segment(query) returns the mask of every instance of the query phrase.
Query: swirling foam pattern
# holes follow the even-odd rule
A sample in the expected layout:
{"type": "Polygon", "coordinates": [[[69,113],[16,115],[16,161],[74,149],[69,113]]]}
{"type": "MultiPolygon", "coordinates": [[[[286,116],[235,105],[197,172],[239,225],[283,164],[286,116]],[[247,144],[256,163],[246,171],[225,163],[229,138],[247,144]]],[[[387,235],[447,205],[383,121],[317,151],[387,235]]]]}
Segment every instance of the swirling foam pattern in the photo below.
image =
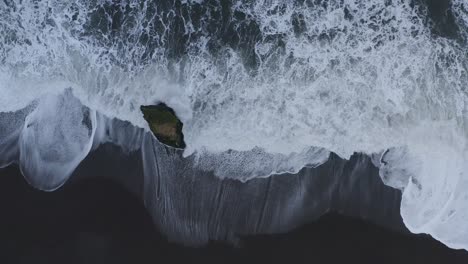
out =
{"type": "Polygon", "coordinates": [[[353,152],[384,153],[379,164],[383,181],[404,191],[401,212],[410,231],[429,233],[453,248],[468,248],[467,123],[467,73],[468,7],[463,0],[441,1],[448,12],[436,13],[426,0],[371,1],[349,0],[332,1],[310,0],[219,1],[215,0],[113,1],[58,1],[52,0],[20,1],[4,0],[0,7],[0,112],[32,108],[10,124],[7,118],[2,118],[0,147],[10,149],[0,161],[2,165],[17,158],[27,179],[37,187],[50,190],[59,187],[91,148],[95,127],[95,111],[106,116],[127,121],[138,127],[147,128],[138,107],[163,101],[174,109],[184,123],[184,132],[187,145],[184,156],[194,155],[194,167],[216,172],[219,177],[246,180],[275,173],[296,172],[305,165],[318,166],[326,160],[330,151],[348,159],[353,152]],[[440,14],[450,17],[437,20],[440,14]],[[444,32],[449,24],[451,33],[444,32]]]}

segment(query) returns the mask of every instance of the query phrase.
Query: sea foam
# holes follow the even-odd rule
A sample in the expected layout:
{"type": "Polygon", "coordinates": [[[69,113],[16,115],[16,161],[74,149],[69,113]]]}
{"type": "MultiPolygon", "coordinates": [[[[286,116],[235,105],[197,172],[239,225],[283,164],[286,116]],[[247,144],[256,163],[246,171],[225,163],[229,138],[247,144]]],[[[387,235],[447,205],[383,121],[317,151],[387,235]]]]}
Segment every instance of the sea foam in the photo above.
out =
{"type": "Polygon", "coordinates": [[[453,0],[450,7],[458,28],[456,39],[439,36],[432,30],[427,8],[412,1],[232,1],[161,1],[156,4],[149,1],[2,1],[0,9],[0,112],[14,112],[26,108],[11,121],[12,115],[2,114],[0,146],[3,150],[0,167],[16,160],[29,182],[39,188],[51,191],[64,183],[73,170],[94,146],[111,139],[126,146],[126,136],[131,137],[128,150],[138,149],[142,141],[139,133],[120,134],[106,124],[101,117],[116,118],[149,131],[138,106],[163,102],[172,107],[184,124],[186,147],[183,156],[194,159],[195,168],[214,172],[219,177],[246,180],[278,173],[295,172],[307,165],[316,167],[326,161],[331,151],[347,159],[355,152],[385,153],[380,160],[381,176],[386,183],[403,191],[401,213],[406,224],[412,232],[429,233],[451,247],[468,249],[466,217],[467,146],[467,58],[466,49],[468,14],[466,4],[461,0],[453,0]]]}

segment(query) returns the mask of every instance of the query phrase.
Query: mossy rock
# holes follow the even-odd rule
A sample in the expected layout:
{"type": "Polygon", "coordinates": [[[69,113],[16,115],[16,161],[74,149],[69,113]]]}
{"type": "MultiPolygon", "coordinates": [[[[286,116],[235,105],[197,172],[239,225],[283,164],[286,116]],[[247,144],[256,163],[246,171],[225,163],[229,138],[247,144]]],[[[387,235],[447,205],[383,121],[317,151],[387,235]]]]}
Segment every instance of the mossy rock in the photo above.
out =
{"type": "Polygon", "coordinates": [[[140,108],[146,121],[147,121],[151,130],[158,140],[164,144],[173,147],[182,149],[186,147],[183,137],[182,130],[183,124],[178,118],[173,110],[169,107],[163,103],[157,104],[159,105],[141,106],[140,108]]]}

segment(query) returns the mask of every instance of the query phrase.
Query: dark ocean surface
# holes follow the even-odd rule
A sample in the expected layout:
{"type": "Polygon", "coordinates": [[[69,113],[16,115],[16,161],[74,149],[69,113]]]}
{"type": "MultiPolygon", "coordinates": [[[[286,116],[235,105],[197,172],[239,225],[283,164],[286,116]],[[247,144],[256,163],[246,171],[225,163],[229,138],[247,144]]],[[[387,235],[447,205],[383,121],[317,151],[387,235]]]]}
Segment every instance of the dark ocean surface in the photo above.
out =
{"type": "MultiPolygon", "coordinates": [[[[182,158],[182,154],[160,144],[149,134],[128,123],[99,126],[104,136],[110,126],[115,145],[73,132],[91,130],[92,122],[63,124],[73,114],[85,121],[91,116],[67,89],[67,100],[77,103],[76,109],[58,99],[42,102],[31,116],[22,112],[16,99],[41,100],[33,84],[42,83],[58,94],[64,87],[53,88],[49,81],[55,79],[75,84],[73,90],[83,102],[102,110],[100,117],[132,119],[142,100],[152,101],[167,100],[175,104],[175,110],[193,112],[192,142],[208,139],[197,147],[220,145],[228,153],[242,141],[231,140],[241,138],[266,147],[297,132],[313,136],[309,132],[318,128],[316,136],[329,135],[334,142],[321,142],[337,149],[347,143],[387,140],[383,133],[393,123],[410,128],[420,128],[402,116],[413,108],[428,120],[443,121],[447,118],[464,117],[454,102],[466,95],[466,62],[467,24],[463,19],[468,11],[460,0],[401,0],[407,13],[398,13],[398,1],[372,2],[350,6],[339,1],[307,0],[291,1],[290,6],[266,1],[265,8],[255,8],[255,1],[245,0],[242,8],[234,1],[217,0],[189,1],[181,0],[82,2],[52,8],[49,1],[4,1],[0,3],[0,94],[5,106],[0,112],[18,111],[19,115],[2,123],[1,162],[15,161],[28,169],[30,182],[49,191],[67,182],[55,192],[39,191],[28,184],[15,164],[0,170],[0,264],[147,263],[418,263],[468,264],[468,252],[449,248],[427,235],[410,234],[400,215],[401,191],[384,185],[370,157],[356,153],[347,161],[332,152],[328,161],[317,168],[304,168],[297,173],[252,179],[246,182],[218,177],[230,175],[213,159],[219,174],[194,166],[196,157],[182,158]],[[88,155],[70,176],[58,169],[55,175],[48,170],[61,161],[75,169],[70,159],[83,154],[88,155]],[[338,16],[343,22],[335,25],[315,9],[338,16]],[[303,131],[298,126],[308,122],[287,123],[292,119],[313,118],[303,131]],[[93,142],[101,146],[89,154],[83,146],[93,142]],[[156,71],[163,80],[180,85],[180,91],[154,77],[156,71]],[[261,136],[277,121],[271,138],[261,136]],[[415,90],[400,100],[406,85],[415,90]],[[362,77],[363,85],[355,86],[355,73],[362,77]],[[324,102],[325,107],[314,112],[306,112],[324,102]],[[324,85],[305,87],[322,78],[324,85]],[[377,127],[375,120],[386,120],[390,123],[377,127]],[[241,124],[240,132],[225,136],[241,124]],[[55,125],[63,134],[50,133],[55,125]],[[27,155],[37,149],[44,155],[27,155]],[[369,88],[381,83],[379,92],[369,88]],[[327,47],[337,54],[331,56],[327,47]]],[[[456,228],[464,235],[462,218],[455,225],[438,223],[452,232],[443,239],[449,244],[456,228]]],[[[242,165],[265,164],[242,156],[248,161],[232,171],[242,176],[242,165]]],[[[447,135],[446,130],[428,130],[429,135],[447,135]]],[[[446,141],[429,142],[427,146],[445,146],[446,141]]],[[[461,212],[467,209],[461,202],[453,207],[461,212]]],[[[390,138],[401,144],[398,134],[389,133],[390,138]]],[[[420,211],[413,207],[408,222],[420,211]]],[[[441,154],[449,160],[459,157],[441,154]]],[[[466,127],[463,122],[452,128],[466,127]]],[[[427,179],[425,188],[433,187],[427,179]]]]}

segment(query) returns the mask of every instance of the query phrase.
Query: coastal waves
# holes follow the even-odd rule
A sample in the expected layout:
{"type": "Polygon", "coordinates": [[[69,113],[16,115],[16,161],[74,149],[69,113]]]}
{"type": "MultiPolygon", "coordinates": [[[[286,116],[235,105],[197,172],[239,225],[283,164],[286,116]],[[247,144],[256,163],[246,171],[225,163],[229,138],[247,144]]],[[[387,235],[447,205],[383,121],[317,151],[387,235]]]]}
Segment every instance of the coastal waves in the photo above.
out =
{"type": "MultiPolygon", "coordinates": [[[[183,131],[187,147],[183,152],[177,152],[177,158],[190,160],[187,170],[194,169],[214,173],[218,178],[239,180],[245,183],[260,177],[298,172],[305,166],[316,167],[325,163],[332,152],[347,160],[357,151],[372,156],[384,183],[402,191],[401,214],[406,225],[412,232],[429,234],[452,248],[468,248],[468,181],[467,72],[468,8],[462,0],[445,1],[437,8],[425,1],[214,1],[68,1],[8,1],[0,2],[0,166],[18,163],[26,179],[35,187],[50,191],[62,186],[85,157],[100,144],[109,141],[127,150],[147,152],[153,147],[144,140],[149,130],[139,107],[163,102],[173,109],[184,124],[183,131]],[[117,125],[111,120],[123,120],[125,125],[117,125]]],[[[170,168],[172,160],[169,156],[164,164],[170,168]]],[[[145,160],[143,168],[155,165],[145,160]]]]}

